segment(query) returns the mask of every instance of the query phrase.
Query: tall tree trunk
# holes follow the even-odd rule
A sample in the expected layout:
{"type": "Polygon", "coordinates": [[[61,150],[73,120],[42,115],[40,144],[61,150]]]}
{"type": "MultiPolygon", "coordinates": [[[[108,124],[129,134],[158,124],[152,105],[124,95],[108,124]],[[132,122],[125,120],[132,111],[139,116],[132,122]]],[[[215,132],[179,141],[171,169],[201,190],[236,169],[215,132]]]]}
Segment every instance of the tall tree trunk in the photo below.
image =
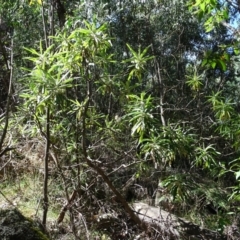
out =
{"type": "Polygon", "coordinates": [[[46,226],[47,215],[48,209],[48,176],[49,178],[48,171],[48,161],[49,157],[50,141],[50,107],[47,107],[47,114],[46,131],[46,144],[45,151],[44,168],[44,181],[43,198],[43,216],[42,223],[45,228],[46,226]]]}
{"type": "Polygon", "coordinates": [[[62,2],[59,0],[54,0],[54,4],[57,11],[58,18],[60,27],[61,29],[64,25],[66,20],[65,14],[66,16],[66,11],[64,6],[62,2]]]}

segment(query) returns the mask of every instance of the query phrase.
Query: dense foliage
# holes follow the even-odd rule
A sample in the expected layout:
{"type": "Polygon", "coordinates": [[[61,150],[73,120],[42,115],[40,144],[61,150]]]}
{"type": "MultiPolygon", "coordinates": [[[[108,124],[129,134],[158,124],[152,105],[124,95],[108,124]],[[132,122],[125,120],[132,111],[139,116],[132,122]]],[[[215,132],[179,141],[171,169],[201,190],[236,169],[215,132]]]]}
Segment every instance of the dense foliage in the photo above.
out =
{"type": "MultiPolygon", "coordinates": [[[[59,195],[68,201],[58,218],[59,223],[63,220],[65,212],[69,210],[72,229],[76,239],[79,235],[75,225],[79,212],[88,220],[100,212],[120,211],[123,219],[127,219],[125,213],[138,224],[127,203],[137,200],[159,205],[165,202],[175,214],[189,219],[200,225],[222,232],[226,226],[239,225],[240,172],[239,103],[239,38],[238,21],[240,8],[238,1],[199,0],[195,1],[140,0],[130,1],[105,0],[91,1],[38,0],[26,1],[0,1],[0,62],[2,70],[0,80],[1,102],[0,176],[4,179],[10,176],[14,179],[21,178],[21,173],[35,174],[36,161],[43,165],[42,222],[46,226],[48,209],[54,204],[54,196],[59,195]],[[49,187],[49,180],[59,187],[59,194],[49,187]],[[36,154],[37,160],[29,156],[36,154]]],[[[130,239],[130,232],[125,236],[121,235],[122,239],[130,239]]],[[[121,238],[116,235],[113,239],[121,238]]]]}

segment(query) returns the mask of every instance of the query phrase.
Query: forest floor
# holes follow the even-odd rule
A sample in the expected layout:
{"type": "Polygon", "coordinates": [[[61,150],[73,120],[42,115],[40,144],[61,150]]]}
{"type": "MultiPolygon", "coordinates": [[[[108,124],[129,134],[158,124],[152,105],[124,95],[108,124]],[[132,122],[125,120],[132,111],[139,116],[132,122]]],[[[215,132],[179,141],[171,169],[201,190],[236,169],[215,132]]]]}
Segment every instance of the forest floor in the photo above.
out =
{"type": "MultiPolygon", "coordinates": [[[[42,214],[42,206],[41,201],[43,192],[42,185],[42,176],[40,175],[33,176],[29,174],[26,174],[22,176],[18,176],[13,179],[9,180],[0,180],[1,187],[0,198],[0,208],[5,208],[14,207],[18,209],[23,215],[32,219],[39,219],[41,222],[42,214]]],[[[47,218],[47,227],[51,237],[51,239],[73,240],[75,236],[71,233],[70,224],[70,219],[67,213],[64,219],[60,226],[56,226],[56,221],[64,203],[64,199],[61,195],[62,192],[53,185],[50,179],[49,183],[50,201],[47,218]],[[65,230],[60,235],[59,233],[63,229],[65,230]]]]}

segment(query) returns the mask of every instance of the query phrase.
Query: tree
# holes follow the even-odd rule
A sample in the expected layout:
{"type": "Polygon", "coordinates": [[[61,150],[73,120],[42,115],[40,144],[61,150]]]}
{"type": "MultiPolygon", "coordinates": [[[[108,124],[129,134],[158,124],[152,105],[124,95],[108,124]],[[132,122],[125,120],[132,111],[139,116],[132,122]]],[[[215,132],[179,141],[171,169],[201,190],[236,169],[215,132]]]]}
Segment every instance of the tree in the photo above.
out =
{"type": "MultiPolygon", "coordinates": [[[[154,198],[157,188],[162,188],[165,195],[171,196],[172,205],[176,204],[175,213],[191,217],[196,221],[201,218],[209,227],[222,230],[229,219],[218,212],[219,207],[229,212],[231,204],[227,201],[228,187],[234,187],[237,193],[235,175],[238,179],[238,123],[237,103],[238,95],[238,55],[237,42],[234,34],[230,34],[228,20],[233,7],[214,1],[142,1],[38,1],[4,2],[1,11],[7,11],[6,18],[14,27],[14,42],[16,42],[13,59],[16,66],[13,75],[13,84],[19,104],[12,112],[9,130],[20,136],[27,142],[34,137],[40,142],[45,144],[45,173],[44,210],[43,223],[46,225],[48,206],[51,202],[51,191],[48,187],[48,165],[55,164],[55,177],[49,176],[51,180],[63,189],[67,201],[59,215],[58,222],[62,221],[66,211],[70,210],[72,229],[77,239],[78,234],[74,226],[79,213],[87,216],[89,210],[104,208],[108,211],[116,209],[118,200],[134,221],[140,223],[129,207],[127,202],[136,199],[154,198]],[[198,209],[205,213],[209,208],[218,213],[214,218],[200,215],[198,209]],[[99,181],[96,172],[104,181],[99,181]],[[11,12],[17,11],[12,19],[11,12]],[[229,165],[229,155],[233,161],[229,165]]],[[[238,194],[231,194],[233,199],[238,194]]]]}

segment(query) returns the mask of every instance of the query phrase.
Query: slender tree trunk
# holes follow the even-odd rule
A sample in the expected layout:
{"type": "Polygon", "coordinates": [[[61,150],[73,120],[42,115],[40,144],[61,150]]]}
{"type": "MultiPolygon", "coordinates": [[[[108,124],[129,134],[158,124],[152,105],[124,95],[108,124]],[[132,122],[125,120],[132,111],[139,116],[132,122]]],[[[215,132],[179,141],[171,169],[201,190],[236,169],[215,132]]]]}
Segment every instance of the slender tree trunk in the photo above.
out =
{"type": "MultiPolygon", "coordinates": [[[[11,44],[11,55],[10,64],[9,68],[7,63],[7,67],[10,72],[9,75],[8,94],[7,97],[6,109],[5,118],[5,122],[2,135],[0,139],[0,156],[1,156],[6,152],[7,148],[3,150],[2,149],[3,145],[7,132],[9,121],[10,102],[11,101],[12,93],[12,86],[13,68],[13,39],[12,37],[11,44]]],[[[0,45],[2,44],[1,42],[0,45]]]]}
{"type": "Polygon", "coordinates": [[[44,34],[45,44],[46,50],[48,46],[48,38],[47,34],[46,25],[44,14],[44,10],[43,1],[42,3],[41,12],[42,16],[43,28],[44,34]]]}
{"type": "Polygon", "coordinates": [[[62,28],[63,27],[66,20],[65,14],[66,16],[66,11],[63,3],[59,0],[54,0],[56,11],[57,9],[57,14],[59,22],[60,28],[62,28]]]}
{"type": "Polygon", "coordinates": [[[47,215],[48,209],[48,176],[48,161],[49,157],[50,141],[50,109],[48,106],[47,110],[47,114],[46,131],[46,144],[45,151],[44,168],[44,181],[43,198],[43,216],[42,223],[45,228],[46,226],[47,215]]]}
{"type": "MultiPolygon", "coordinates": [[[[164,110],[163,106],[164,100],[164,86],[163,81],[161,75],[161,71],[159,63],[157,59],[155,59],[154,62],[155,73],[159,89],[159,102],[160,114],[160,118],[163,126],[166,126],[166,123],[164,115],[164,110]]],[[[153,43],[152,45],[152,49],[153,55],[156,55],[153,47],[153,43]]]]}

